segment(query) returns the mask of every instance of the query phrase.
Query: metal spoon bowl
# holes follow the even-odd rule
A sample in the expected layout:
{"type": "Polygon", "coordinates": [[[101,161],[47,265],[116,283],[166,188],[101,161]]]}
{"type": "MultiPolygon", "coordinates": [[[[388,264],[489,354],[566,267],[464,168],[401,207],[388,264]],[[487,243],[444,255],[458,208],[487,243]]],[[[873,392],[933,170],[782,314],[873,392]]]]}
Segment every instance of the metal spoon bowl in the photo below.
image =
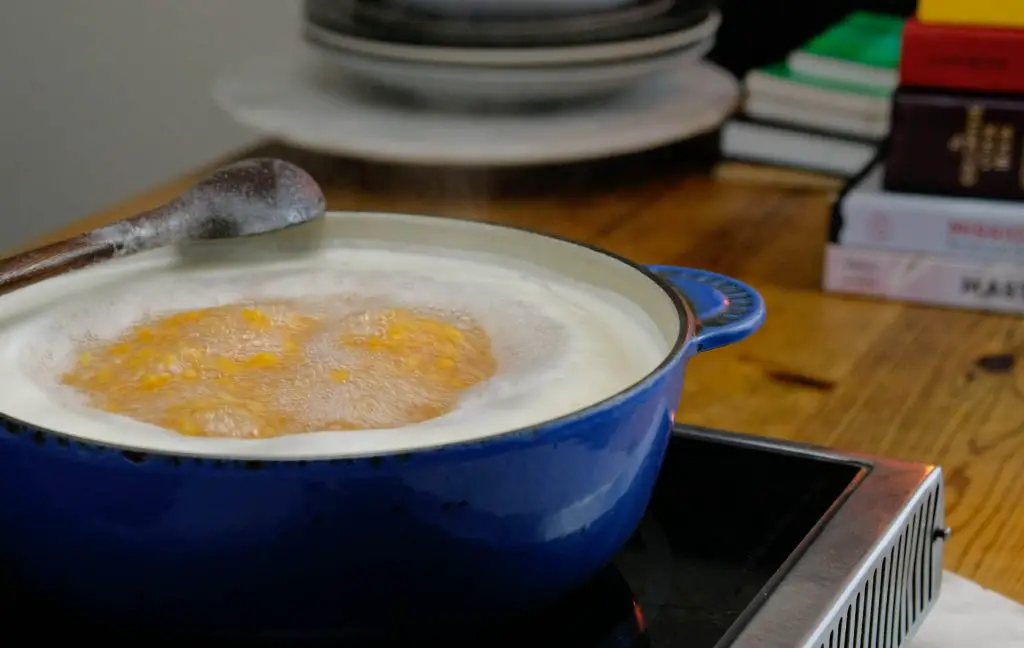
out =
{"type": "Polygon", "coordinates": [[[163,247],[198,240],[233,238],[269,233],[309,222],[324,216],[326,203],[322,190],[310,175],[296,165],[277,159],[247,159],[221,168],[197,183],[178,198],[165,205],[78,236],[0,260],[0,295],[48,278],[114,258],[163,247]]]}

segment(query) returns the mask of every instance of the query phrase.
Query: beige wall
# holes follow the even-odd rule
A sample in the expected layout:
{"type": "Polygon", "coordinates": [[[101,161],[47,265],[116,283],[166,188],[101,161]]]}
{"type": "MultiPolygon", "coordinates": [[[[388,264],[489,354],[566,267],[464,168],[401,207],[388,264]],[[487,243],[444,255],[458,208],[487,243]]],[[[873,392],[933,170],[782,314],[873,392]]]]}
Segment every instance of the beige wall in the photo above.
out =
{"type": "Polygon", "coordinates": [[[113,203],[207,159],[248,143],[253,135],[236,126],[211,103],[207,90],[217,72],[254,54],[301,47],[297,36],[298,0],[4,0],[0,17],[0,146],[0,247],[6,248],[113,203]]]}

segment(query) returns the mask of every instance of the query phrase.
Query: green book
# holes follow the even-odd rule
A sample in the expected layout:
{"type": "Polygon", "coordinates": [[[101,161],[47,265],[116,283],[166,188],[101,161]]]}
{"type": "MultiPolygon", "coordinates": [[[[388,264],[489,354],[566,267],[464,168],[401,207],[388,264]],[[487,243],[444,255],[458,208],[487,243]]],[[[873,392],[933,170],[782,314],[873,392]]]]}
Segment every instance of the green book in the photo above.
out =
{"type": "Polygon", "coordinates": [[[905,19],[897,16],[867,12],[855,12],[809,41],[789,56],[787,62],[793,71],[810,76],[893,89],[898,83],[898,68],[902,35],[905,19]]]}

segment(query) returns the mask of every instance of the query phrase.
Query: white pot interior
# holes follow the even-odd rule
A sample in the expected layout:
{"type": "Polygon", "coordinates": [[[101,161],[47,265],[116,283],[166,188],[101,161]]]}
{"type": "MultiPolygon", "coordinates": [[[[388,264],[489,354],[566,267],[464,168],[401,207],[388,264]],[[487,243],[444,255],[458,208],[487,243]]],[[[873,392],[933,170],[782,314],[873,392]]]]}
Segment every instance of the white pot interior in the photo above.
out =
{"type": "Polygon", "coordinates": [[[90,440],[130,448],[183,455],[259,459],[298,459],[364,456],[435,447],[493,436],[564,416],[617,395],[648,375],[662,362],[680,335],[681,319],[672,299],[658,284],[633,267],[587,247],[515,229],[452,219],[378,213],[332,213],[320,222],[271,235],[235,241],[210,242],[134,255],[60,277],[0,297],[0,412],[33,425],[90,440]],[[192,437],[84,406],[57,378],[78,334],[114,337],[143,316],[239,301],[236,293],[219,291],[218,285],[246,286],[254,297],[296,297],[296,290],[331,295],[365,286],[364,277],[401,278],[425,282],[417,297],[430,301],[452,287],[461,298],[479,300],[481,320],[498,345],[521,350],[504,375],[501,355],[495,377],[465,393],[464,404],[438,418],[404,427],[340,432],[318,432],[266,439],[231,439],[192,437]],[[522,357],[537,356],[536,372],[522,357]],[[548,322],[534,331],[532,322],[548,322]]]}

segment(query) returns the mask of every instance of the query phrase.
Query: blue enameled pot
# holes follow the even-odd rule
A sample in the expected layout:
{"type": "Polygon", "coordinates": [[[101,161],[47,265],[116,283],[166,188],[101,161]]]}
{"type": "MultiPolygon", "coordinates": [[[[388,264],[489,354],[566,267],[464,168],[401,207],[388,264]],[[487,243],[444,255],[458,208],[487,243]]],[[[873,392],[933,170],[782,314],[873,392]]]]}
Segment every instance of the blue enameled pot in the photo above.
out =
{"type": "MultiPolygon", "coordinates": [[[[540,425],[474,441],[371,456],[286,458],[185,455],[89,441],[68,430],[50,430],[0,414],[0,545],[2,566],[53,602],[97,616],[171,628],[235,633],[315,633],[425,620],[442,622],[509,612],[553,600],[597,572],[621,548],[642,518],[663,458],[689,358],[750,336],[765,320],[764,302],[753,289],[729,277],[686,268],[640,266],[596,248],[520,229],[448,219],[384,214],[331,214],[320,237],[362,237],[513,256],[615,291],[644,308],[665,338],[666,355],[660,365],[639,382],[584,409],[540,425]]],[[[74,282],[74,275],[43,282],[74,282]]]]}

